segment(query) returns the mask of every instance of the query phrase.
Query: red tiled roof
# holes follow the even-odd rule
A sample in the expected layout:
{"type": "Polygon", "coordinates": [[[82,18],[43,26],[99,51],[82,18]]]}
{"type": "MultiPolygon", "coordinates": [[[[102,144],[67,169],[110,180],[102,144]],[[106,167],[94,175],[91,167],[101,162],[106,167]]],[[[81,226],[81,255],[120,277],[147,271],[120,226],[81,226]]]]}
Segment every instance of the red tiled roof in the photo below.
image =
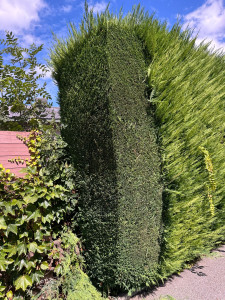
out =
{"type": "Polygon", "coordinates": [[[24,136],[22,137],[27,137],[29,134],[29,132],[25,132],[5,131],[0,131],[0,164],[2,164],[4,168],[8,169],[17,176],[20,177],[24,177],[25,174],[19,172],[20,170],[26,166],[26,163],[17,165],[18,164],[14,163],[8,162],[8,160],[16,157],[20,157],[22,159],[26,159],[30,157],[29,152],[27,146],[21,141],[17,138],[17,135],[24,136]]]}

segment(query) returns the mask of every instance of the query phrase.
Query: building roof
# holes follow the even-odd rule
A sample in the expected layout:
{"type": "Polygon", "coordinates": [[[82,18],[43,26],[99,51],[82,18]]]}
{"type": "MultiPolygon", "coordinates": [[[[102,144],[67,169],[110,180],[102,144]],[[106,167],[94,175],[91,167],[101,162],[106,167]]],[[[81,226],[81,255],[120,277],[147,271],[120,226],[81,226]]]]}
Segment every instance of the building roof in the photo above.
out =
{"type": "MultiPolygon", "coordinates": [[[[50,121],[52,118],[54,114],[55,120],[56,122],[60,122],[60,112],[59,114],[60,108],[58,107],[53,107],[49,108],[46,108],[47,115],[44,118],[48,121],[50,121]]],[[[14,119],[14,117],[18,117],[19,115],[19,113],[11,112],[10,107],[9,108],[9,117],[10,119],[14,119]]]]}
{"type": "Polygon", "coordinates": [[[28,148],[22,141],[17,138],[17,134],[18,135],[25,137],[29,137],[29,132],[25,132],[5,131],[0,131],[0,164],[2,164],[4,168],[8,169],[17,176],[19,177],[23,177],[26,175],[24,174],[19,172],[22,168],[26,167],[26,166],[25,162],[23,165],[14,163],[8,162],[9,159],[11,159],[19,157],[22,159],[27,159],[30,157],[29,153],[28,148]]]}

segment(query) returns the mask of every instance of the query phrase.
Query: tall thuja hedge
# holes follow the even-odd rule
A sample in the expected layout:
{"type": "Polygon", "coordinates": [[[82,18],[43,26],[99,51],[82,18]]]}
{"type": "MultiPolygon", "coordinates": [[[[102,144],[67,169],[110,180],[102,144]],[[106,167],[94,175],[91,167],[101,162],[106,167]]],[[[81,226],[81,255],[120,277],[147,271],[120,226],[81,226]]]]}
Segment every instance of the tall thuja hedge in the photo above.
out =
{"type": "Polygon", "coordinates": [[[87,22],[82,25],[80,34],[76,32],[73,26],[71,30],[71,35],[66,44],[59,41],[52,56],[52,60],[55,70],[55,77],[59,86],[59,98],[62,122],[65,126],[62,133],[68,144],[75,165],[80,175],[79,188],[80,197],[79,206],[79,226],[84,244],[89,276],[98,284],[106,288],[121,287],[125,289],[136,288],[152,282],[155,277],[160,249],[160,238],[162,199],[162,192],[160,180],[160,163],[154,121],[146,100],[148,89],[146,82],[147,69],[143,53],[142,44],[135,34],[127,25],[122,26],[117,21],[106,22],[106,16],[102,15],[97,21],[93,19],[93,15],[89,13],[87,22]]]}
{"type": "Polygon", "coordinates": [[[198,256],[206,250],[211,249],[217,244],[225,240],[224,230],[225,220],[225,188],[224,184],[225,170],[224,131],[225,127],[224,119],[225,115],[225,56],[220,52],[209,50],[209,45],[202,44],[197,47],[190,31],[181,31],[181,27],[177,24],[169,31],[165,25],[149,19],[146,20],[136,29],[145,46],[146,57],[151,61],[148,69],[149,83],[151,90],[150,101],[155,109],[155,115],[160,131],[163,165],[163,171],[165,182],[163,220],[164,218],[164,241],[162,247],[160,269],[160,273],[165,277],[182,268],[186,262],[198,256]]]}

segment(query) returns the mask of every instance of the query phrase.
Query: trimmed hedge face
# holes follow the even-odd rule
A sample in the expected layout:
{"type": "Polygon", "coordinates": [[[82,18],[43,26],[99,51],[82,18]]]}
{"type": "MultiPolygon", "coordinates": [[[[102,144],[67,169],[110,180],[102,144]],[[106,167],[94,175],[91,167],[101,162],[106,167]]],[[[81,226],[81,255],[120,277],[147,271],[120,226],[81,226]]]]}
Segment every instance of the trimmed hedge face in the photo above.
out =
{"type": "Polygon", "coordinates": [[[154,275],[151,271],[156,270],[160,250],[159,239],[160,226],[161,222],[162,198],[162,190],[159,182],[160,178],[160,162],[153,119],[151,115],[147,115],[148,108],[145,97],[146,93],[145,76],[144,70],[146,69],[142,48],[140,42],[130,30],[115,26],[109,29],[107,40],[107,50],[109,62],[109,80],[110,84],[109,103],[114,153],[116,160],[116,172],[118,192],[118,205],[117,209],[118,221],[118,236],[117,241],[118,251],[117,255],[118,265],[117,281],[125,283],[129,287],[131,280],[135,280],[132,284],[133,287],[136,281],[137,286],[145,280],[148,281],[149,274],[154,275]]]}
{"type": "Polygon", "coordinates": [[[81,179],[79,183],[80,189],[80,229],[84,240],[86,257],[91,278],[106,286],[114,287],[119,286],[126,289],[143,285],[151,280],[157,267],[160,248],[159,242],[160,238],[162,200],[162,190],[160,182],[160,163],[154,123],[151,115],[147,115],[148,107],[145,98],[146,93],[145,72],[146,67],[140,42],[130,30],[122,29],[118,26],[111,26],[107,31],[105,27],[100,28],[96,34],[91,34],[65,58],[59,81],[62,122],[68,125],[63,132],[81,179]]]}

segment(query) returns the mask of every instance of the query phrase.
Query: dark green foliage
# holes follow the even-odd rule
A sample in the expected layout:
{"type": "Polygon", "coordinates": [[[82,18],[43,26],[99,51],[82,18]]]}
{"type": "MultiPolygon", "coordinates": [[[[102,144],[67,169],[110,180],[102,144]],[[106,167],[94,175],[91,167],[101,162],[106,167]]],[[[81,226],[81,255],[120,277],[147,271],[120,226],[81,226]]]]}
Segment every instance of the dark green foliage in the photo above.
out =
{"type": "Polygon", "coordinates": [[[159,235],[161,220],[161,190],[159,182],[160,175],[160,163],[154,127],[154,123],[151,116],[147,116],[147,102],[145,96],[146,92],[145,77],[145,64],[141,44],[135,36],[130,30],[121,28],[114,24],[108,31],[107,42],[107,48],[109,64],[109,79],[110,85],[109,102],[114,152],[116,160],[116,172],[118,191],[119,194],[117,212],[119,220],[118,225],[118,235],[117,239],[118,251],[117,258],[119,275],[117,275],[118,284],[121,281],[126,288],[139,284],[148,282],[148,276],[154,272],[158,263],[159,245],[159,235]]]}
{"type": "Polygon", "coordinates": [[[81,210],[80,217],[80,225],[85,245],[87,263],[91,266],[89,272],[92,277],[98,278],[98,283],[106,280],[108,284],[111,279],[111,286],[115,280],[114,271],[116,264],[116,240],[118,223],[116,202],[117,198],[117,193],[115,171],[115,161],[114,159],[110,125],[108,114],[108,98],[107,94],[108,86],[108,76],[106,50],[104,46],[106,43],[106,29],[100,34],[91,36],[77,49],[72,49],[70,56],[59,73],[61,77],[59,81],[60,94],[61,116],[62,122],[68,126],[63,130],[63,134],[69,145],[71,155],[76,166],[81,178],[79,191],[81,198],[79,206],[81,210]],[[92,58],[87,61],[88,56],[92,58]],[[68,83],[70,77],[71,81],[68,83]]]}
{"type": "Polygon", "coordinates": [[[146,85],[145,63],[140,42],[132,32],[115,25],[107,27],[100,23],[97,29],[90,31],[85,40],[78,39],[59,62],[56,74],[60,89],[59,100],[61,107],[62,122],[66,125],[62,132],[64,137],[69,145],[71,155],[81,177],[79,189],[81,199],[79,205],[80,225],[90,277],[105,288],[119,286],[125,289],[143,286],[152,280],[158,263],[161,216],[161,207],[160,164],[153,119],[147,116],[146,85]]]}

